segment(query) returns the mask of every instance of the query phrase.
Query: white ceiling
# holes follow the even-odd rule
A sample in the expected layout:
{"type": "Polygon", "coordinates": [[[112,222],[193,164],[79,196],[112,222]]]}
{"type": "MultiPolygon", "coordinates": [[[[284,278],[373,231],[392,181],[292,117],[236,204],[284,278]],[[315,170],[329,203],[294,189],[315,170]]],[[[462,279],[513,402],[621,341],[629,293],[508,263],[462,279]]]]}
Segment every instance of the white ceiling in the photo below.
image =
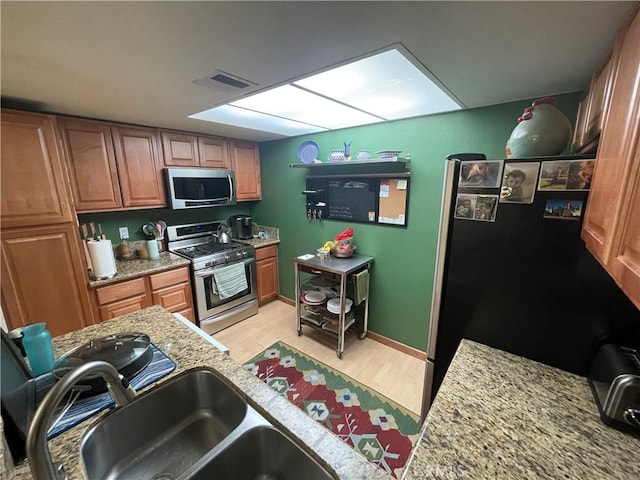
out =
{"type": "Polygon", "coordinates": [[[467,108],[582,90],[613,44],[615,32],[632,6],[632,2],[425,2],[367,1],[345,2],[17,2],[1,1],[1,89],[3,103],[60,113],[263,141],[280,137],[271,134],[190,119],[189,115],[257,90],[279,85],[400,42],[467,108]],[[251,81],[259,86],[236,92],[208,90],[191,82],[218,69],[251,81]]]}

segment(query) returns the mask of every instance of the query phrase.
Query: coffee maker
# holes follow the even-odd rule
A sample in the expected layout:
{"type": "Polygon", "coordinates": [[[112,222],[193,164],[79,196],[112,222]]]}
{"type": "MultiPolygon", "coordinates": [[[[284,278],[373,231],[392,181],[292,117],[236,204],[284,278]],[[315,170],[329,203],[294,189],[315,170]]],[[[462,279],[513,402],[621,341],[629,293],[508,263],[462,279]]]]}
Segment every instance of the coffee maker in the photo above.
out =
{"type": "Polygon", "coordinates": [[[234,215],[229,218],[229,225],[231,229],[232,237],[238,239],[249,239],[253,238],[252,233],[252,217],[248,215],[234,215]]]}

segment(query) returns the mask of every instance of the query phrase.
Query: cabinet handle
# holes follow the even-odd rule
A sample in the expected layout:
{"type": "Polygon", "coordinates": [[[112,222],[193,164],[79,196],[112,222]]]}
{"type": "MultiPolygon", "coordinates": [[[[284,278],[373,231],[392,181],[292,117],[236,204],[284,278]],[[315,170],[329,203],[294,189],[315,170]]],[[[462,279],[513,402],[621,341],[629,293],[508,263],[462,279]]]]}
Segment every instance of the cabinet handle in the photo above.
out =
{"type": "Polygon", "coordinates": [[[311,273],[317,274],[321,274],[323,272],[320,270],[315,270],[311,269],[311,273]]]}

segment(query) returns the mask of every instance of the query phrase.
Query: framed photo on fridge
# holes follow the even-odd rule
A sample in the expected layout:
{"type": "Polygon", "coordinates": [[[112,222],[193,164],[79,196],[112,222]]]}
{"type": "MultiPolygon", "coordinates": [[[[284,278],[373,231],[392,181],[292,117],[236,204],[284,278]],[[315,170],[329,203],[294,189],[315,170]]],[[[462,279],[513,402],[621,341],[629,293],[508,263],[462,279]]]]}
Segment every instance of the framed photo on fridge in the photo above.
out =
{"type": "Polygon", "coordinates": [[[515,162],[505,164],[500,197],[500,203],[510,203],[529,204],[533,203],[540,166],[540,162],[515,162]]]}
{"type": "Polygon", "coordinates": [[[460,165],[460,175],[458,183],[459,187],[490,188],[499,188],[504,160],[481,160],[479,161],[462,161],[460,165]]]}
{"type": "Polygon", "coordinates": [[[560,190],[569,191],[584,191],[590,189],[591,181],[595,164],[595,160],[566,160],[564,161],[552,161],[542,162],[538,187],[538,191],[556,191],[560,190]]]}

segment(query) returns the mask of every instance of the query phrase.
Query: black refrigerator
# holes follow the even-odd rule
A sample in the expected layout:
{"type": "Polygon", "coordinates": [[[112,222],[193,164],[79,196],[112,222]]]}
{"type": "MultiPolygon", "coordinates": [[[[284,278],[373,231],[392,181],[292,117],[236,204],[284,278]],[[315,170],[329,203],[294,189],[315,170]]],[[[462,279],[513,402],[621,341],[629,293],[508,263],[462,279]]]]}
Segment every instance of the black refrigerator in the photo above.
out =
{"type": "Polygon", "coordinates": [[[486,185],[479,186],[467,181],[473,173],[468,170],[471,163],[449,156],[446,164],[428,341],[422,414],[426,415],[462,337],[586,377],[598,346],[607,341],[629,346],[640,346],[640,312],[586,249],[580,235],[588,191],[572,169],[583,162],[593,162],[593,156],[569,156],[487,161],[500,169],[486,185]],[[510,193],[521,193],[516,185],[507,189],[506,175],[515,170],[527,171],[529,179],[524,198],[509,198],[510,193]],[[465,209],[465,198],[475,202],[469,214],[465,209]],[[574,180],[573,189],[567,189],[567,175],[572,175],[574,180]]]}

